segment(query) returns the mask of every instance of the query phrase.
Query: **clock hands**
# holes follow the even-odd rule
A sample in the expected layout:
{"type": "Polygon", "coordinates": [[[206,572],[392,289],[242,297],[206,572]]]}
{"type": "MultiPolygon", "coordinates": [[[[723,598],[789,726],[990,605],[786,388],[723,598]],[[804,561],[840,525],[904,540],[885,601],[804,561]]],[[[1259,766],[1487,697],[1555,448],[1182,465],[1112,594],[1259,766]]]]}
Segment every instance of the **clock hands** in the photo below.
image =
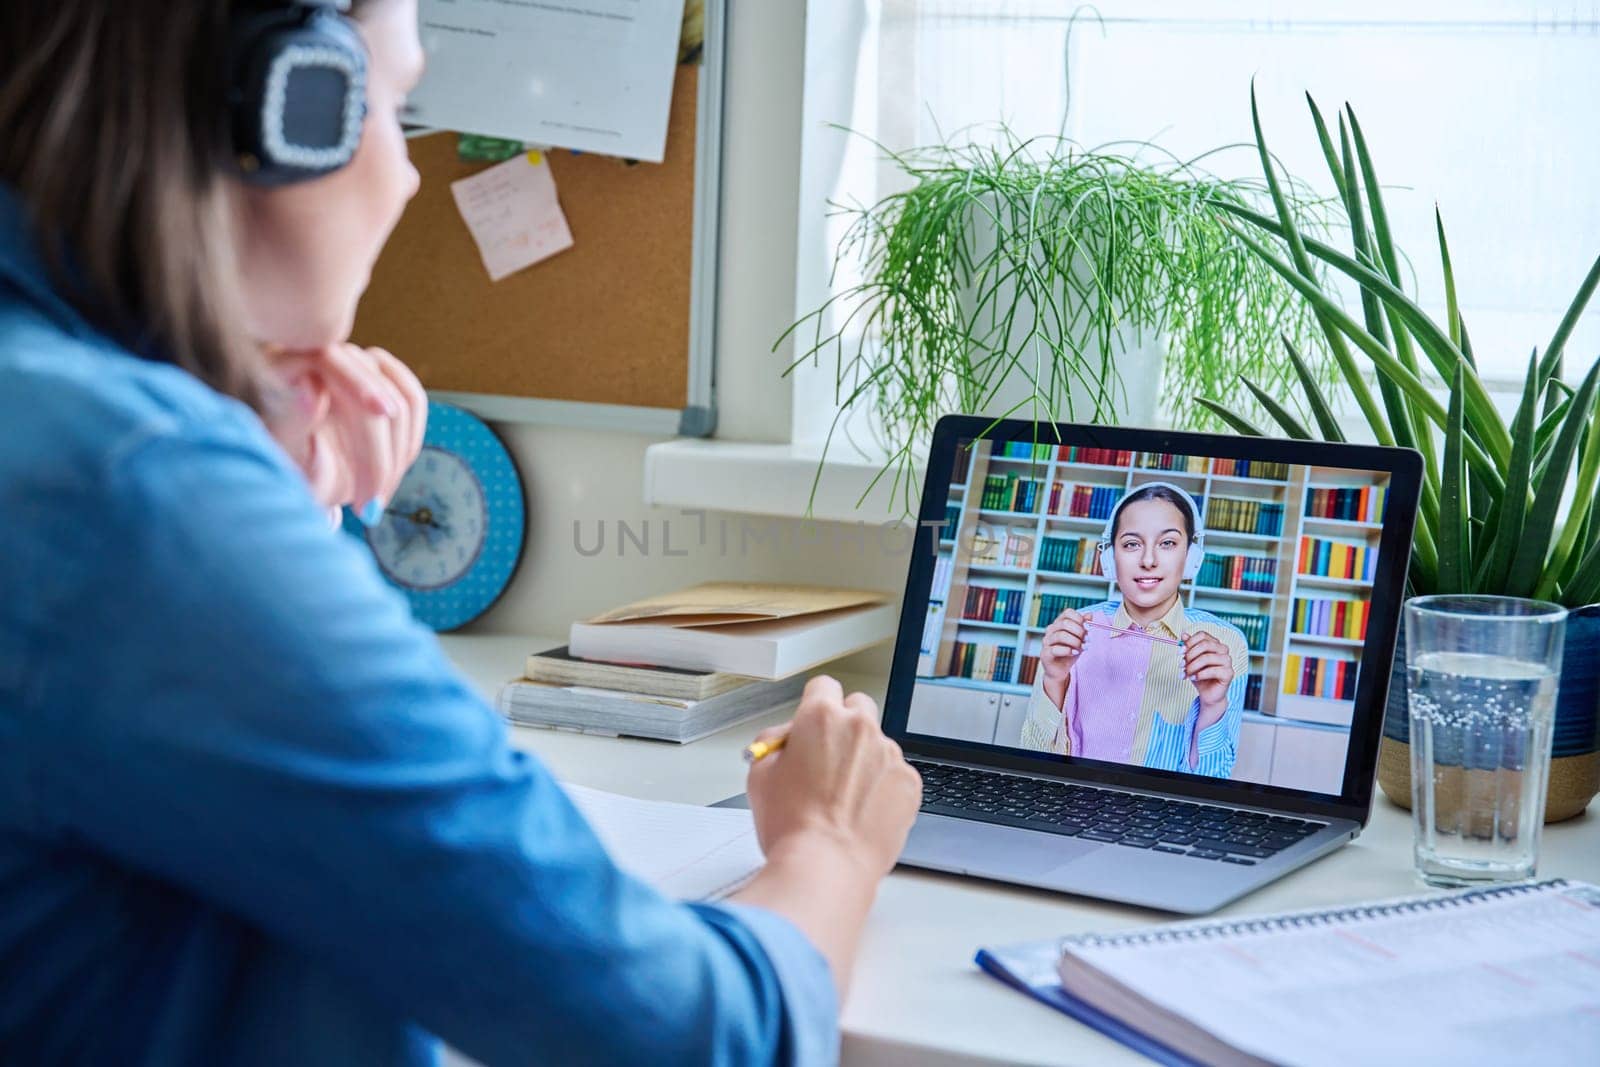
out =
{"type": "Polygon", "coordinates": [[[433,511],[425,506],[419,506],[412,510],[408,511],[392,507],[385,508],[385,513],[398,516],[405,519],[418,526],[428,526],[445,532],[446,528],[436,520],[433,511]]]}

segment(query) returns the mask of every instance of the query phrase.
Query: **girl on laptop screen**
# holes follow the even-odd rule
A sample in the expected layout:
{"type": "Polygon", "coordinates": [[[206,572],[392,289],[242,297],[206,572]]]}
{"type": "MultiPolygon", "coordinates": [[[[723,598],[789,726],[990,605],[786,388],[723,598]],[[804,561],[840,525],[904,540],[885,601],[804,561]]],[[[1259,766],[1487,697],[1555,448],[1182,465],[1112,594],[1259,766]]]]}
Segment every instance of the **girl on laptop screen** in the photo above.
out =
{"type": "Polygon", "coordinates": [[[1206,611],[1183,604],[1179,585],[1197,573],[1204,554],[1198,507],[1186,491],[1169,483],[1152,481],[1127,494],[1113,511],[1099,548],[1101,569],[1118,587],[1120,598],[1062,613],[1046,629],[1029,709],[1018,740],[1024,748],[1153,768],[1222,777],[1230,775],[1236,756],[1247,676],[1248,646],[1240,630],[1206,611]]]}

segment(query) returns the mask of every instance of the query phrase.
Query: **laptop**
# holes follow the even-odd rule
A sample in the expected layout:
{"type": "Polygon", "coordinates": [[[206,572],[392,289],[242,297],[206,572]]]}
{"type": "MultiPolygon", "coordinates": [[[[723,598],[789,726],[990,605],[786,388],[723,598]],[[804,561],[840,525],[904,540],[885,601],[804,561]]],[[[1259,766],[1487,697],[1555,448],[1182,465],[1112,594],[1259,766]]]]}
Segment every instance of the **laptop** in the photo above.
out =
{"type": "Polygon", "coordinates": [[[950,415],[936,425],[882,723],[924,777],[924,800],[900,860],[904,865],[1083,895],[1184,914],[1207,913],[1338,848],[1359,835],[1371,811],[1376,759],[1420,486],[1421,457],[1408,449],[950,415]]]}

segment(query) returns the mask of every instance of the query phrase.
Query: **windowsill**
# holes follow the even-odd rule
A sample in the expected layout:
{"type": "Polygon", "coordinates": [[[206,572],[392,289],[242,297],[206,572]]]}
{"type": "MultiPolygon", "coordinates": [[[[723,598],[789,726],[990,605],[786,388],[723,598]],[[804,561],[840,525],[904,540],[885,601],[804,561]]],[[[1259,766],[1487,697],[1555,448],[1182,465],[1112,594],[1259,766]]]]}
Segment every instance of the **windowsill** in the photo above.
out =
{"type": "Polygon", "coordinates": [[[915,508],[924,473],[920,464],[915,471],[916,484],[907,503],[904,483],[895,490],[893,469],[879,478],[882,464],[830,455],[818,481],[819,449],[790,444],[746,442],[710,439],[679,439],[649,446],[644,457],[644,500],[650,505],[832,521],[880,523],[910,521],[906,510],[915,508]]]}

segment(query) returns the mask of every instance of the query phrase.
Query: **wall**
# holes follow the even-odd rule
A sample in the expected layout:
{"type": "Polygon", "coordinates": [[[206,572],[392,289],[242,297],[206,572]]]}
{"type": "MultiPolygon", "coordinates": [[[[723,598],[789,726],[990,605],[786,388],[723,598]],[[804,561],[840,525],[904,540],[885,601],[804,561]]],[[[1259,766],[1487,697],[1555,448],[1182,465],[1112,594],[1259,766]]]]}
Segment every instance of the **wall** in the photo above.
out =
{"type": "MultiPolygon", "coordinates": [[[[505,598],[468,632],[561,636],[570,622],[631,599],[711,578],[804,581],[901,591],[908,558],[900,537],[884,538],[876,528],[716,515],[699,516],[643,505],[642,470],[645,447],[661,439],[538,426],[498,424],[526,481],[530,534],[522,566],[505,598]]],[[[790,424],[790,388],[778,375],[788,359],[769,350],[793,315],[804,4],[730,4],[717,366],[720,436],[743,440],[786,441],[790,424]]],[[[847,660],[840,668],[886,672],[890,649],[886,646],[847,660]]],[[[520,666],[507,663],[508,678],[520,666]]]]}

